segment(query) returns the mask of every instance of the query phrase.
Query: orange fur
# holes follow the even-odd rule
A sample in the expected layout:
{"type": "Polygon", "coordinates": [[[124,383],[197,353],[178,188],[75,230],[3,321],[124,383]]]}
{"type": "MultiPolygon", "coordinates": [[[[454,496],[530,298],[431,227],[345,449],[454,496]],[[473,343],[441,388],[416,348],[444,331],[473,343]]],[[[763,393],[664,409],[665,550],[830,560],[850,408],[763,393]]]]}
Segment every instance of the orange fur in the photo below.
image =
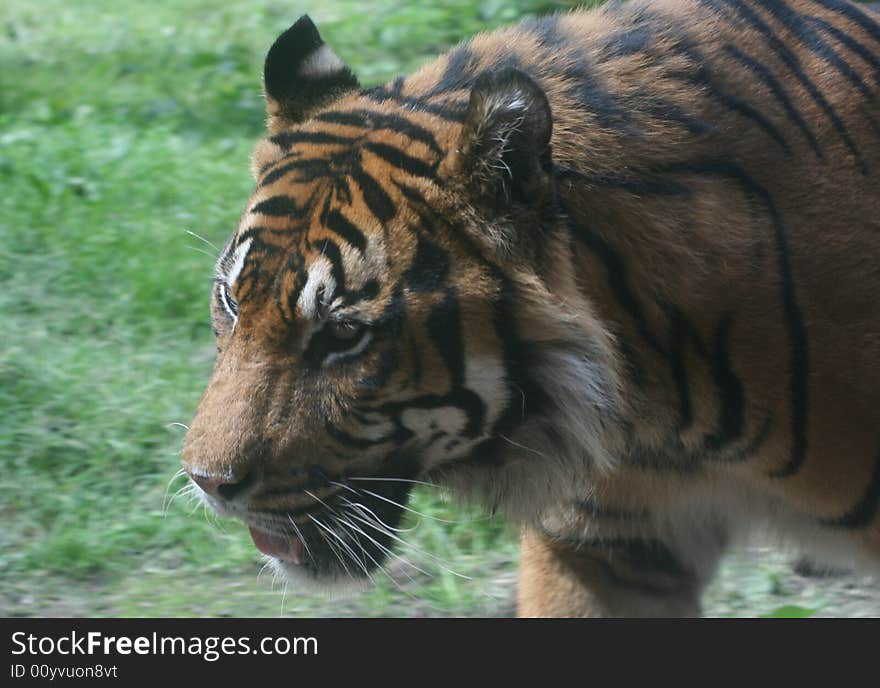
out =
{"type": "Polygon", "coordinates": [[[184,463],[192,475],[229,485],[253,482],[245,505],[215,495],[211,504],[266,528],[290,533],[266,514],[291,514],[337,497],[351,476],[439,479],[509,513],[524,525],[520,610],[525,615],[671,615],[699,613],[699,593],[731,538],[765,527],[819,557],[877,567],[880,556],[880,193],[880,23],[855,6],[830,0],[635,0],[478,36],[407,78],[364,92],[345,74],[331,97],[307,97],[267,82],[270,138],[258,143],[252,161],[258,185],[218,271],[228,277],[235,247],[250,239],[241,271],[212,302],[220,354],[184,446],[184,463]],[[368,343],[352,356],[344,351],[349,336],[368,343]],[[237,316],[224,315],[222,297],[237,300],[237,316]],[[330,321],[342,335],[322,334],[330,321]],[[338,480],[314,481],[315,470],[338,480]]]}

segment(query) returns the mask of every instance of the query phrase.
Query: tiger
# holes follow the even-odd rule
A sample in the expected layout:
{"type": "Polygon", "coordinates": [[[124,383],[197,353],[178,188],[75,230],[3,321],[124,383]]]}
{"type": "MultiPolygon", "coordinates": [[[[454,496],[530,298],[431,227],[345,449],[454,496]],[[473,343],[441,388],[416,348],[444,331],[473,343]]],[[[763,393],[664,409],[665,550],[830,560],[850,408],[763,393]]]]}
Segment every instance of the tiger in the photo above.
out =
{"type": "Polygon", "coordinates": [[[758,532],[830,565],[880,569],[880,22],[871,9],[843,0],[630,0],[540,17],[470,38],[413,73],[366,88],[304,15],[271,45],[262,70],[268,129],[252,151],[253,192],[218,260],[210,295],[217,352],[214,368],[183,442],[182,464],[209,509],[245,522],[255,545],[283,574],[307,586],[370,578],[393,554],[412,488],[425,481],[505,516],[521,535],[516,614],[523,617],[700,616],[702,593],[726,551],[758,532]]]}

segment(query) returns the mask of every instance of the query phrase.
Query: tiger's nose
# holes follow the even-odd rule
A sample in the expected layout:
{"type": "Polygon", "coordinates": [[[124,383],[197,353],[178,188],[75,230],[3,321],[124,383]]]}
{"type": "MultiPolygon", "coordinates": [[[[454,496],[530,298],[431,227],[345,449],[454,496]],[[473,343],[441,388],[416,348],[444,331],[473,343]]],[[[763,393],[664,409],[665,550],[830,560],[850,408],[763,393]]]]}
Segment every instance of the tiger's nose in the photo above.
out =
{"type": "Polygon", "coordinates": [[[256,474],[252,471],[240,476],[229,474],[220,475],[203,473],[188,468],[186,471],[190,478],[205,492],[215,498],[231,501],[240,497],[250,490],[257,482],[256,474]]]}

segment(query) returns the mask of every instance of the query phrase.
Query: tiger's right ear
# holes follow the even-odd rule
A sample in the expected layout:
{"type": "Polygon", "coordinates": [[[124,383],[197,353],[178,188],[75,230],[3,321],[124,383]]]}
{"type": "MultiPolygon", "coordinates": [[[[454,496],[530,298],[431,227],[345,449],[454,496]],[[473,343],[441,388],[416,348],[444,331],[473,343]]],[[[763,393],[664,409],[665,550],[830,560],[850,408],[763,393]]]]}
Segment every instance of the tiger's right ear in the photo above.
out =
{"type": "Polygon", "coordinates": [[[515,68],[484,72],[474,82],[466,115],[454,150],[445,163],[445,174],[450,178],[464,180],[473,197],[498,209],[510,209],[512,201],[531,206],[544,198],[550,186],[552,160],[550,148],[553,120],[550,104],[540,85],[528,74],[515,68]]]}
{"type": "Polygon", "coordinates": [[[315,25],[307,15],[303,16],[277,39],[268,52],[264,67],[264,89],[267,103],[269,134],[273,135],[290,126],[304,120],[316,109],[360,87],[358,81],[353,73],[323,41],[315,25]]]}

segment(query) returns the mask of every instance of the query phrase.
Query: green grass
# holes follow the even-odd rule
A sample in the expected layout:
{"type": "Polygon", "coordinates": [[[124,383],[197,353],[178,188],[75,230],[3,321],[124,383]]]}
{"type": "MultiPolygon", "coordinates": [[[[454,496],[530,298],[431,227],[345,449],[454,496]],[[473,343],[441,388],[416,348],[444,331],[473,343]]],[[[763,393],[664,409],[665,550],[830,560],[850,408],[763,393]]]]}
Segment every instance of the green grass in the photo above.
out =
{"type": "MultiPolygon", "coordinates": [[[[275,615],[281,612],[308,615],[391,614],[395,615],[508,613],[516,561],[515,543],[502,523],[446,504],[429,491],[415,494],[414,508],[458,523],[423,519],[412,537],[416,546],[445,560],[468,581],[418,553],[406,555],[429,573],[409,581],[399,565],[392,569],[403,590],[386,581],[371,591],[343,601],[274,592],[269,579],[256,580],[261,561],[241,524],[215,522],[179,499],[163,511],[183,432],[209,374],[213,355],[207,300],[214,251],[187,233],[189,229],[219,246],[232,229],[249,191],[248,156],[265,117],[259,87],[262,60],[269,45],[302,11],[311,13],[329,44],[371,85],[412,69],[457,40],[535,12],[575,4],[520,0],[405,2],[202,0],[121,3],[115,0],[6,0],[0,23],[0,249],[0,524],[0,614],[146,615],[275,615]]],[[[779,592],[774,570],[723,575],[713,594],[724,613],[747,613],[760,596],[762,613],[802,615],[821,605],[810,596],[800,607],[779,592]]]]}
{"type": "MultiPolygon", "coordinates": [[[[269,44],[302,12],[310,13],[331,45],[370,85],[411,69],[463,37],[555,6],[546,2],[448,0],[426,6],[416,2],[209,2],[205,0],[146,3],[7,0],[0,27],[0,301],[4,327],[0,355],[0,612],[28,614],[28,609],[120,614],[278,613],[280,593],[263,603],[269,584],[253,582],[261,563],[243,528],[235,523],[213,524],[178,500],[162,514],[168,481],[179,465],[180,424],[189,421],[210,370],[213,352],[206,307],[214,250],[186,233],[190,230],[221,246],[251,189],[247,157],[265,119],[260,91],[261,64],[269,44]],[[206,605],[173,581],[197,581],[202,575],[242,591],[239,607],[227,611],[206,605]],[[53,589],[65,591],[56,606],[27,606],[30,593],[46,595],[53,589]]],[[[416,508],[465,521],[454,525],[425,519],[414,534],[416,544],[476,578],[511,577],[516,550],[503,525],[442,504],[433,494],[416,494],[416,508]]],[[[416,596],[428,614],[464,614],[480,607],[484,589],[416,556],[433,578],[406,584],[403,594],[387,583],[356,599],[354,613],[408,613],[416,596]]],[[[290,610],[313,614],[332,612],[326,601],[298,599],[290,610]]]]}

